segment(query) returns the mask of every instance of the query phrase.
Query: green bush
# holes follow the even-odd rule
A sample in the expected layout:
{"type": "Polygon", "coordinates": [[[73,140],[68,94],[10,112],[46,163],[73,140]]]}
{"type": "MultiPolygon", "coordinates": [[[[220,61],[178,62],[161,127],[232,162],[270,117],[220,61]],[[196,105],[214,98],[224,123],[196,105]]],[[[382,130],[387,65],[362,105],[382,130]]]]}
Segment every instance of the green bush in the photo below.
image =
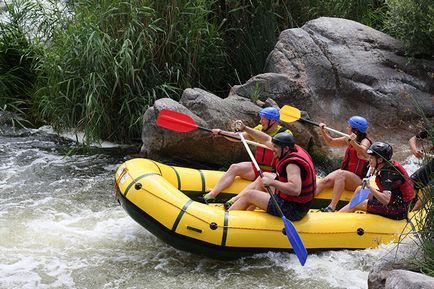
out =
{"type": "Polygon", "coordinates": [[[434,241],[433,243],[434,235],[434,206],[432,201],[434,200],[434,189],[432,186],[424,188],[423,192],[426,203],[424,205],[425,214],[418,217],[415,220],[417,224],[421,228],[418,234],[418,246],[422,251],[421,258],[415,260],[416,265],[420,268],[420,271],[433,277],[434,277],[434,241]]]}
{"type": "MultiPolygon", "coordinates": [[[[433,277],[434,277],[434,202],[433,204],[434,196],[434,187],[431,181],[431,185],[426,186],[418,193],[423,195],[423,214],[418,215],[411,221],[414,221],[419,229],[416,240],[420,249],[422,252],[421,257],[414,260],[420,271],[433,277]]],[[[421,113],[422,118],[424,121],[424,127],[428,132],[428,138],[434,147],[434,131],[432,122],[421,113]]],[[[433,160],[429,157],[424,158],[424,165],[433,160]]],[[[430,171],[431,179],[433,178],[434,171],[430,171]]],[[[416,105],[416,109],[420,110],[420,106],[416,105]]]]}
{"type": "MultiPolygon", "coordinates": [[[[62,7],[56,0],[12,0],[9,11],[15,31],[0,39],[2,50],[24,56],[3,66],[0,72],[0,104],[7,109],[24,111],[30,106],[28,117],[50,123],[58,130],[69,129],[84,130],[87,140],[107,139],[127,142],[140,137],[142,124],[142,113],[160,97],[179,98],[181,92],[188,87],[199,87],[225,97],[230,87],[238,83],[244,83],[252,76],[263,72],[263,66],[268,55],[273,48],[280,32],[284,29],[303,25],[308,20],[322,16],[344,17],[381,29],[387,7],[383,0],[318,1],[286,0],[182,0],[176,1],[138,0],[66,1],[62,7]]],[[[432,22],[434,12],[426,16],[432,22]]],[[[3,61],[10,57],[3,54],[3,61]]]]}
{"type": "Polygon", "coordinates": [[[323,16],[344,18],[356,21],[379,30],[383,30],[383,22],[388,7],[385,4],[385,0],[314,0],[313,4],[310,10],[311,16],[313,18],[323,16]]]}
{"type": "Polygon", "coordinates": [[[225,74],[218,72],[226,61],[225,55],[216,25],[208,21],[211,12],[208,7],[212,1],[180,1],[169,3],[158,1],[105,1],[80,1],[72,6],[74,18],[63,19],[62,28],[55,31],[40,67],[39,89],[35,98],[41,117],[48,120],[58,130],[74,128],[84,131],[88,141],[99,139],[109,139],[119,141],[131,140],[140,136],[143,112],[158,98],[165,97],[178,98],[182,89],[197,85],[209,85],[225,74]]]}
{"type": "Polygon", "coordinates": [[[412,56],[419,56],[419,55],[431,57],[434,55],[434,2],[431,0],[387,0],[386,2],[388,6],[387,19],[385,22],[387,32],[393,36],[403,41],[406,48],[407,53],[412,56]]]}
{"type": "Polygon", "coordinates": [[[36,60],[32,48],[22,30],[14,23],[0,23],[0,110],[6,110],[23,115],[26,111],[36,76],[33,67],[36,60]]]}

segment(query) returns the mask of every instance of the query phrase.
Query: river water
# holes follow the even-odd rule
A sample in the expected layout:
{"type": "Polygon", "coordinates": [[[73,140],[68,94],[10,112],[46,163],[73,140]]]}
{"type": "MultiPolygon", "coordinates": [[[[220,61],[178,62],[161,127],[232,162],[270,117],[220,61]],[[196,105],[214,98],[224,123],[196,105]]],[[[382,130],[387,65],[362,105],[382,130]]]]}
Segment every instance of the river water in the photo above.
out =
{"type": "Polygon", "coordinates": [[[367,288],[368,273],[374,262],[387,254],[393,254],[396,246],[391,244],[375,249],[352,251],[339,251],[310,254],[305,266],[301,268],[294,254],[280,253],[263,254],[228,262],[212,260],[174,249],[162,242],[132,220],[114,200],[114,172],[119,165],[130,157],[121,148],[93,150],[89,153],[67,155],[74,145],[71,140],[58,136],[48,126],[32,130],[26,129],[16,130],[1,126],[0,140],[0,289],[23,288],[268,288],[367,288]]]}

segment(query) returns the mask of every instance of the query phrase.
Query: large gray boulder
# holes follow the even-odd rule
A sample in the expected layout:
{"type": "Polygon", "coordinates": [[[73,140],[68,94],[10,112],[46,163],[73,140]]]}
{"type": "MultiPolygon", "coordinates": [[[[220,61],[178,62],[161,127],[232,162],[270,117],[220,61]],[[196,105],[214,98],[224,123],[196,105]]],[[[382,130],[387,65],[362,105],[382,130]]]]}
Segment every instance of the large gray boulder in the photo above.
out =
{"type": "Polygon", "coordinates": [[[388,278],[386,279],[384,289],[434,289],[434,278],[415,272],[404,270],[397,269],[399,270],[394,270],[390,271],[388,278]]]}
{"type": "Polygon", "coordinates": [[[414,100],[425,115],[429,117],[434,115],[433,95],[434,91],[434,60],[413,59],[411,63],[406,56],[401,42],[383,33],[356,22],[343,19],[322,17],[308,22],[301,28],[289,29],[282,32],[277,43],[267,59],[265,73],[254,77],[244,84],[233,88],[230,93],[246,97],[259,88],[263,97],[269,97],[275,100],[279,105],[290,104],[308,112],[314,120],[325,122],[331,127],[343,130],[347,119],[353,115],[362,115],[370,121],[369,133],[376,137],[400,141],[414,132],[407,132],[410,123],[415,119],[420,119],[420,112],[415,107],[414,100]],[[394,138],[397,134],[404,134],[404,137],[394,138]]]}
{"type": "MultiPolygon", "coordinates": [[[[248,125],[255,126],[258,120],[257,113],[260,109],[252,99],[257,97],[261,100],[271,99],[281,106],[288,104],[307,112],[314,121],[327,123],[328,126],[345,132],[346,120],[353,115],[360,115],[369,119],[370,127],[368,132],[373,139],[387,141],[393,145],[396,153],[407,148],[407,139],[418,130],[414,126],[420,118],[420,110],[428,117],[434,117],[433,97],[434,93],[434,61],[430,59],[414,59],[410,62],[405,56],[402,44],[397,40],[383,33],[356,22],[343,19],[322,17],[308,22],[301,28],[288,29],[282,32],[277,43],[267,59],[264,73],[253,77],[244,84],[232,87],[228,97],[223,99],[200,89],[186,89],[179,103],[167,99],[159,100],[144,115],[143,141],[142,152],[146,157],[157,158],[164,156],[176,159],[185,159],[198,162],[228,165],[233,162],[248,159],[243,147],[202,131],[180,134],[155,127],[155,117],[164,106],[190,114],[200,125],[210,128],[230,129],[231,122],[236,119],[244,119],[248,125]],[[418,104],[418,109],[415,108],[415,100],[418,104]]],[[[287,125],[294,133],[298,142],[306,148],[312,146],[322,154],[342,156],[343,149],[331,150],[323,145],[316,127],[296,122],[287,125]]]]}
{"type": "Polygon", "coordinates": [[[377,261],[372,267],[369,273],[368,280],[368,288],[371,289],[427,289],[431,288],[434,289],[434,278],[421,274],[416,272],[418,269],[414,262],[421,257],[422,252],[417,244],[413,243],[416,241],[409,239],[405,239],[392,250],[377,261]]]}
{"type": "MultiPolygon", "coordinates": [[[[185,90],[179,102],[166,98],[158,100],[144,114],[142,137],[143,144],[140,152],[146,157],[156,159],[165,159],[169,157],[174,161],[199,163],[213,165],[228,165],[235,162],[248,160],[248,155],[241,143],[232,142],[222,137],[214,136],[209,132],[199,129],[185,133],[181,133],[156,126],[156,118],[162,109],[169,109],[189,115],[198,126],[205,128],[218,128],[230,130],[234,120],[240,119],[250,126],[256,126],[259,119],[258,113],[261,108],[245,97],[234,96],[223,99],[203,90],[196,88],[185,90]]],[[[295,131],[301,131],[302,126],[292,126],[295,131]]],[[[306,138],[303,138],[305,144],[310,141],[306,138]]]]}

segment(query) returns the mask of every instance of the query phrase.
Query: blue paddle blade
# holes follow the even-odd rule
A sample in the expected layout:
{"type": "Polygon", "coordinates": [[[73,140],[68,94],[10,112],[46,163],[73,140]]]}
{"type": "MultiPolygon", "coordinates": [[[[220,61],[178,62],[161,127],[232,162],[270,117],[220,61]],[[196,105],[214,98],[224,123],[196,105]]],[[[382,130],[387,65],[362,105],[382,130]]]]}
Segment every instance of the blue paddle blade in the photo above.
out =
{"type": "Polygon", "coordinates": [[[370,190],[366,188],[364,188],[360,190],[358,194],[351,199],[350,203],[350,207],[351,209],[353,208],[365,200],[368,196],[370,192],[370,190]]]}
{"type": "Polygon", "coordinates": [[[308,254],[306,249],[293,223],[284,216],[282,216],[282,220],[283,220],[287,237],[292,247],[294,252],[298,258],[303,267],[307,259],[308,254]]]}

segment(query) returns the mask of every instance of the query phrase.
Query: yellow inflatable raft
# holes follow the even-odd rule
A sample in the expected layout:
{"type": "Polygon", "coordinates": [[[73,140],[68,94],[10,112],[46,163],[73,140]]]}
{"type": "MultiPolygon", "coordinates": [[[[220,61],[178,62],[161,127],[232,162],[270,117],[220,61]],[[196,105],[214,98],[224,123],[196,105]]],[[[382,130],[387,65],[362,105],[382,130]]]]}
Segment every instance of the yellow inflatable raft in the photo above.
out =
{"type": "MultiPolygon", "coordinates": [[[[160,239],[176,248],[218,259],[233,259],[252,254],[269,251],[291,251],[291,246],[284,234],[284,224],[280,217],[273,216],[261,210],[251,211],[225,211],[221,203],[207,205],[197,201],[202,195],[213,187],[222,175],[221,171],[201,170],[166,165],[147,159],[132,159],[121,165],[116,172],[117,200],[132,218],[160,239]]],[[[413,226],[405,220],[399,221],[388,219],[380,216],[363,213],[324,213],[312,208],[307,216],[294,224],[308,250],[359,249],[375,247],[383,243],[395,242],[412,230],[413,226]]],[[[232,186],[220,195],[222,203],[232,195],[240,192],[248,182],[237,178],[232,186]]],[[[312,207],[317,208],[327,205],[330,198],[330,190],[319,195],[312,207]]],[[[341,200],[349,201],[353,193],[345,192],[341,200]]]]}

